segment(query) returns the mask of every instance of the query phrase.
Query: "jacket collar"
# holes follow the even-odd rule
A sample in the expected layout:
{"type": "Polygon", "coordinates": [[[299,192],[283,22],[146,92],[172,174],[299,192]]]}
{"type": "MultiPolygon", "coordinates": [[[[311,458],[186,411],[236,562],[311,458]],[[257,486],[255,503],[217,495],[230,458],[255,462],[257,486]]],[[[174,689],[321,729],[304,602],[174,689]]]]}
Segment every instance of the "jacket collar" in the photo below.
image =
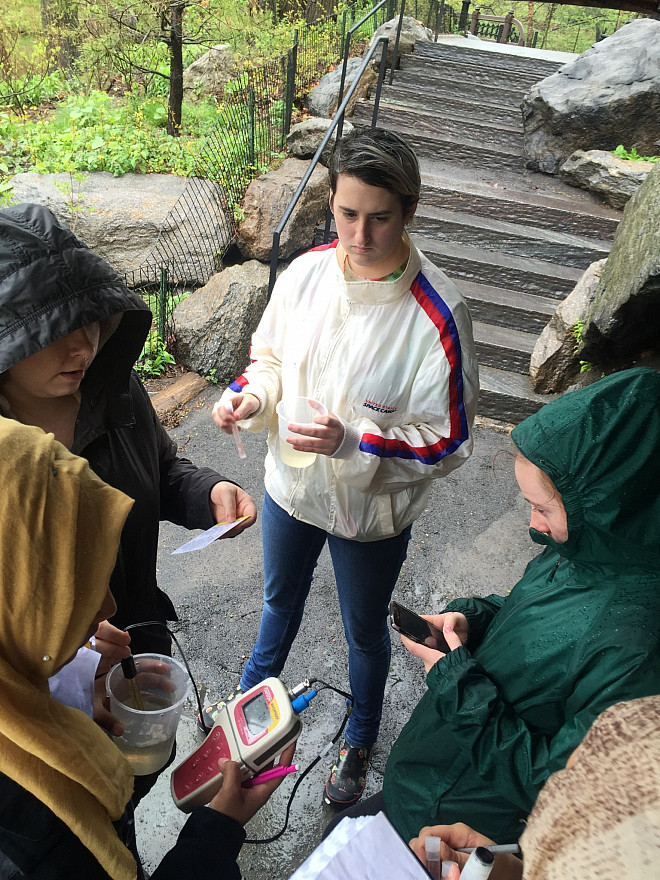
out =
{"type": "Polygon", "coordinates": [[[405,269],[402,275],[394,281],[374,281],[363,279],[348,281],[345,276],[343,268],[346,258],[346,253],[341,244],[337,242],[335,266],[337,275],[337,282],[347,298],[355,302],[370,305],[379,305],[398,300],[408,292],[414,280],[421,269],[421,258],[419,252],[404,231],[410,249],[409,258],[405,269]]]}

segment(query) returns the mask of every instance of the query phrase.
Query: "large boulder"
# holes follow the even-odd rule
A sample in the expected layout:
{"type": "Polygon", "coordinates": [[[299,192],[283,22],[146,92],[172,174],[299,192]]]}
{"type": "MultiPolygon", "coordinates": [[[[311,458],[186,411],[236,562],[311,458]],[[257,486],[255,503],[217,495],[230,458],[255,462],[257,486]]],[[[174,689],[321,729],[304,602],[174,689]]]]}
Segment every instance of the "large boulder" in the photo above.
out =
{"type": "MultiPolygon", "coordinates": [[[[252,181],[248,188],[242,204],[244,218],[239,224],[237,241],[240,251],[246,259],[256,259],[266,263],[271,257],[273,233],[309,166],[310,162],[287,158],[279,167],[252,181]]],[[[324,219],[329,195],[327,169],[317,164],[281,236],[279,258],[284,259],[312,245],[315,227],[324,219]]]]}
{"type": "MultiPolygon", "coordinates": [[[[287,148],[293,157],[299,159],[311,159],[316,153],[333,120],[319,117],[310,117],[292,126],[287,137],[287,148]]],[[[336,128],[322,154],[320,160],[324,165],[328,166],[336,140],[336,128]]],[[[346,134],[353,130],[353,125],[345,119],[341,134],[346,134]]]]}
{"type": "Polygon", "coordinates": [[[118,178],[107,172],[89,173],[80,182],[66,174],[40,174],[29,172],[12,177],[14,203],[29,202],[47,206],[91,248],[107,260],[120,274],[130,276],[146,266],[168,265],[181,282],[206,280],[212,272],[215,252],[224,251],[232,236],[232,227],[222,209],[225,200],[221,186],[210,181],[160,174],[126,174],[118,178]],[[179,256],[175,266],[171,264],[170,254],[179,256]],[[187,186],[189,197],[182,199],[187,186]]]}
{"type": "Polygon", "coordinates": [[[270,269],[257,261],[252,260],[240,265],[232,266],[212,276],[207,284],[190,295],[177,306],[174,312],[175,338],[175,352],[177,359],[189,369],[204,376],[211,374],[219,383],[226,384],[242,373],[249,361],[250,339],[265,308],[270,269]]]}
{"type": "MultiPolygon", "coordinates": [[[[324,76],[319,83],[309,94],[307,100],[307,105],[310,115],[329,118],[334,115],[338,107],[338,101],[343,65],[343,61],[337,68],[324,76]]],[[[356,90],[346,108],[345,116],[351,116],[356,102],[359,99],[368,97],[371,88],[378,78],[376,73],[370,66],[364,73],[356,90]]],[[[357,75],[358,71],[362,64],[362,59],[357,57],[348,58],[346,66],[346,75],[344,87],[344,97],[357,75]]]]}
{"type": "Polygon", "coordinates": [[[581,277],[573,290],[564,301],[560,303],[555,313],[542,332],[536,343],[530,359],[530,370],[535,392],[540,393],[549,393],[562,392],[572,385],[581,370],[580,360],[576,352],[582,326],[597,290],[606,259],[591,264],[581,277]]]}
{"type": "Polygon", "coordinates": [[[655,163],[647,161],[633,161],[621,158],[607,151],[589,150],[591,151],[576,150],[560,168],[560,176],[569,184],[593,192],[602,197],[605,202],[616,209],[622,209],[646,178],[655,163]]]}
{"type": "Polygon", "coordinates": [[[660,165],[656,164],[634,196],[627,203],[605,266],[595,298],[586,318],[580,350],[580,357],[606,369],[629,365],[644,353],[660,351],[660,165]]]}
{"type": "Polygon", "coordinates": [[[640,19],[629,23],[611,36],[598,43],[555,73],[533,86],[523,100],[524,150],[529,168],[553,174],[575,150],[614,150],[620,143],[629,148],[635,146],[641,155],[657,155],[660,136],[660,20],[640,19]]]}
{"type": "MultiPolygon", "coordinates": [[[[399,41],[398,52],[399,56],[412,53],[416,42],[431,42],[434,33],[415,19],[409,16],[404,16],[399,41]]],[[[388,37],[387,65],[392,65],[399,18],[397,17],[383,24],[375,31],[364,52],[363,57],[376,40],[384,36],[388,37]]],[[[377,50],[372,59],[375,66],[380,62],[381,51],[377,50]]]]}
{"type": "Polygon", "coordinates": [[[218,44],[210,49],[191,64],[183,73],[183,81],[184,95],[187,100],[194,100],[198,92],[222,96],[227,82],[236,76],[236,64],[233,50],[229,44],[218,44]]]}

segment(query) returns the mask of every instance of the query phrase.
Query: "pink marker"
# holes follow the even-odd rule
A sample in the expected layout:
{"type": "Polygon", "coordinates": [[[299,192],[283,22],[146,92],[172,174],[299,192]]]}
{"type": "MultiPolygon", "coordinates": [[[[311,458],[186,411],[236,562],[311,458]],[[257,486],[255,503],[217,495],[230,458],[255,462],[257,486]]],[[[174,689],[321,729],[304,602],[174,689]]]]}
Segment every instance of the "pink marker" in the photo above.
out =
{"type": "Polygon", "coordinates": [[[299,765],[295,764],[288,766],[279,766],[267,771],[258,774],[242,783],[242,788],[250,788],[260,784],[268,782],[274,779],[277,779],[296,772],[299,770],[299,765]]]}

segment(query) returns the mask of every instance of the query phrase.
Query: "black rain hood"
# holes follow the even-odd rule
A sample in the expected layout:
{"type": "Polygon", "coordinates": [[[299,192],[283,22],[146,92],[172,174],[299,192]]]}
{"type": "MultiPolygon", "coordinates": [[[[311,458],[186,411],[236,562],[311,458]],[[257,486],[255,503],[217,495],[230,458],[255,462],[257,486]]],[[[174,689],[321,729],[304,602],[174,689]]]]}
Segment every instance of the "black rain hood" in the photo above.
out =
{"type": "Polygon", "coordinates": [[[630,571],[660,571],[660,373],[650,368],[634,368],[605,377],[586,387],[563,395],[514,428],[511,437],[521,453],[550,477],[561,495],[567,516],[568,541],[558,543],[533,529],[529,531],[534,542],[551,546],[562,556],[577,564],[618,567],[630,571]]]}
{"type": "Polygon", "coordinates": [[[22,204],[0,211],[0,375],[14,365],[82,327],[116,316],[121,316],[119,324],[92,362],[83,381],[96,384],[94,376],[102,377],[104,385],[121,392],[127,389],[131,370],[141,351],[151,326],[151,312],[140,297],[129,290],[112,267],[84,244],[45,207],[31,204],[22,204]]]}

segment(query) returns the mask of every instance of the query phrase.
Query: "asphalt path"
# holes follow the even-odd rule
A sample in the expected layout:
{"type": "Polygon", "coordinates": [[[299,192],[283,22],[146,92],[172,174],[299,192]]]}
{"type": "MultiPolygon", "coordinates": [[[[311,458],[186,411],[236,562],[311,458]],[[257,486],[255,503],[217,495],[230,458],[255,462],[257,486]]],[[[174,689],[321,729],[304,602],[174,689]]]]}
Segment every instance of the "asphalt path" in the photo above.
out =
{"type": "MultiPolygon", "coordinates": [[[[421,613],[440,612],[447,602],[459,596],[507,592],[517,582],[529,560],[539,551],[528,536],[528,506],[515,485],[511,441],[505,432],[482,424],[475,429],[475,450],[469,462],[435,484],[427,508],[414,526],[407,559],[394,594],[401,603],[421,613]]],[[[168,523],[162,524],[159,554],[159,583],[173,600],[180,619],[174,627],[198,684],[216,699],[229,694],[237,683],[258,631],[262,601],[263,579],[260,520],[236,539],[218,541],[203,550],[172,557],[171,551],[188,539],[192,533],[168,523]]],[[[281,678],[290,687],[310,676],[348,691],[347,654],[328,549],[324,549],[317,568],[302,625],[281,678]]],[[[331,815],[322,798],[324,782],[334,757],[330,752],[302,781],[292,803],[287,830],[274,844],[244,845],[239,860],[244,878],[252,880],[286,879],[316,846],[331,815]]],[[[240,483],[253,496],[260,511],[263,498],[263,467],[266,450],[265,434],[242,433],[248,459],[239,459],[232,437],[221,433],[211,421],[211,409],[221,390],[211,387],[188,405],[178,427],[170,430],[182,454],[201,466],[209,466],[240,483]]],[[[425,690],[422,664],[404,650],[397,634],[392,632],[392,661],[385,694],[383,720],[367,783],[366,796],[379,791],[390,746],[425,690]]],[[[153,870],[174,841],[186,818],[171,802],[168,771],[136,811],[138,845],[146,868],[153,870]]],[[[344,699],[324,689],[301,716],[303,724],[295,759],[304,769],[333,737],[344,716],[344,699]]],[[[297,776],[291,775],[247,828],[249,838],[267,838],[282,829],[287,802],[297,776]]],[[[194,724],[195,710],[191,701],[185,707],[178,734],[179,758],[185,757],[203,741],[194,724]]]]}

